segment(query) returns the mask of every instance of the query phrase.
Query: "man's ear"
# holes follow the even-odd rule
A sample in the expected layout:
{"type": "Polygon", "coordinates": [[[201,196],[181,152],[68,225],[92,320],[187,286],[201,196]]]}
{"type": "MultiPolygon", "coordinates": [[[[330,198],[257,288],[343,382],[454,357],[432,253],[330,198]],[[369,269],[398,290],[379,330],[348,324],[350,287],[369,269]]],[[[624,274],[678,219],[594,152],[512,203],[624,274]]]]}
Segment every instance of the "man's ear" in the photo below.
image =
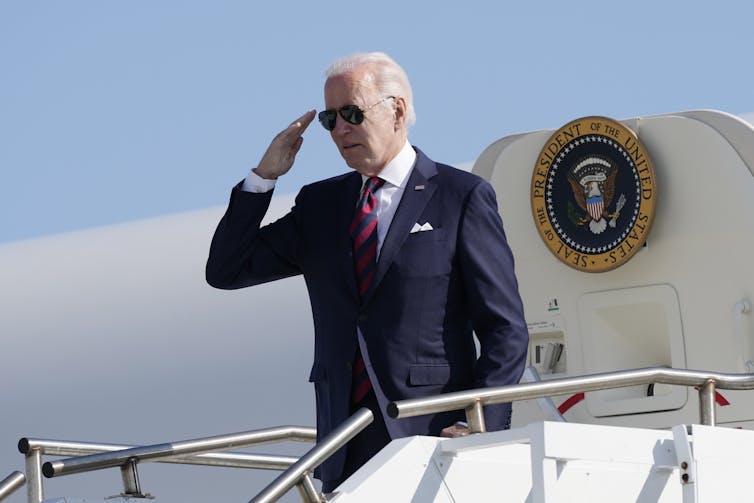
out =
{"type": "Polygon", "coordinates": [[[395,116],[394,128],[396,131],[400,129],[405,129],[406,125],[407,107],[405,98],[401,97],[397,97],[393,100],[395,104],[394,107],[394,118],[395,116]]]}

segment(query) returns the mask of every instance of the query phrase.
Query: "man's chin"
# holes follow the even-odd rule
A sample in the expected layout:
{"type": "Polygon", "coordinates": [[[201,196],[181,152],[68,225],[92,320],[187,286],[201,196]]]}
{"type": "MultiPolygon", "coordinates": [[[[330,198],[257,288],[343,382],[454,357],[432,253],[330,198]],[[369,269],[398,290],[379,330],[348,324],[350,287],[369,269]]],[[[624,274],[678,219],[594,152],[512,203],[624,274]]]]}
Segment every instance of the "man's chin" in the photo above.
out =
{"type": "Polygon", "coordinates": [[[363,156],[351,155],[347,152],[341,154],[347,165],[361,174],[368,177],[377,176],[382,169],[374,166],[374,163],[369,160],[364,158],[363,156]]]}
{"type": "Polygon", "coordinates": [[[365,159],[355,156],[343,155],[344,160],[349,167],[363,174],[366,171],[370,170],[369,164],[363,160],[365,159]]]}
{"type": "Polygon", "coordinates": [[[350,167],[365,177],[369,177],[378,176],[382,169],[378,169],[370,165],[368,166],[361,164],[356,165],[348,163],[349,167],[350,167]]]}

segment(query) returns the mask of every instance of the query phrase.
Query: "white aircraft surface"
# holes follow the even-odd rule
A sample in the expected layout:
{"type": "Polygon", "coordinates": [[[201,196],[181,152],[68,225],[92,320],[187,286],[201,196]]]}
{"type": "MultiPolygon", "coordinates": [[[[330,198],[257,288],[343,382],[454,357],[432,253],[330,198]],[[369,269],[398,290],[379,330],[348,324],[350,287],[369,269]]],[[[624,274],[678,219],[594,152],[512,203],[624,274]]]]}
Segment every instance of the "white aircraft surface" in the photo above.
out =
{"type": "MultiPolygon", "coordinates": [[[[0,374],[4,388],[0,413],[0,479],[15,470],[24,471],[24,461],[15,444],[23,437],[146,445],[284,425],[314,426],[314,392],[307,380],[311,363],[313,330],[307,293],[301,277],[236,291],[214,290],[204,282],[204,266],[212,233],[225,208],[204,210],[0,245],[0,374]]],[[[140,466],[141,487],[160,501],[247,501],[274,478],[278,472],[145,463],[140,466]]],[[[123,489],[117,468],[45,480],[45,497],[117,495],[123,489]]],[[[531,219],[531,212],[521,215],[503,212],[504,222],[520,267],[519,277],[530,323],[542,321],[530,305],[549,302],[548,296],[537,297],[540,279],[533,279],[531,256],[514,241],[531,219]]],[[[591,403],[598,411],[596,422],[624,425],[631,420],[612,420],[631,399],[630,394],[591,403]]],[[[242,449],[247,452],[300,454],[309,447],[298,443],[242,449]]],[[[275,196],[267,220],[278,218],[291,207],[293,195],[275,196]]],[[[577,422],[593,419],[582,403],[570,411],[577,422]]],[[[672,402],[686,398],[661,388],[656,395],[672,402]]],[[[533,337],[549,343],[556,330],[533,332],[533,337]]],[[[525,404],[515,422],[520,423],[535,414],[525,404]]],[[[15,503],[27,500],[22,489],[6,500],[15,503]]],[[[568,360],[584,369],[588,358],[568,360]]],[[[708,370],[745,372],[745,367],[708,370]]],[[[668,362],[647,360],[645,364],[674,363],[671,354],[668,362]]],[[[595,370],[609,370],[611,363],[595,366],[595,370]]],[[[710,267],[726,258],[722,255],[710,261],[710,267]]],[[[724,209],[707,208],[725,218],[724,209]]],[[[751,297],[752,291],[740,291],[738,297],[751,297]]],[[[693,354],[694,364],[702,361],[702,354],[693,354]]],[[[294,492],[283,501],[299,501],[294,492]]],[[[754,113],[742,117],[754,124],[754,113]]]]}
{"type": "MultiPolygon", "coordinates": [[[[307,380],[312,359],[313,333],[309,303],[302,279],[294,278],[234,292],[213,289],[204,282],[204,266],[212,233],[224,209],[216,208],[12,243],[0,247],[0,325],[1,329],[0,372],[4,388],[0,410],[0,480],[15,470],[24,471],[24,460],[15,445],[24,437],[146,445],[284,425],[315,426],[313,389],[307,380]]],[[[247,501],[278,472],[154,464],[140,469],[142,487],[162,501],[213,501],[222,487],[223,501],[247,501]]],[[[105,496],[122,491],[118,469],[45,480],[45,496],[105,496]]],[[[274,199],[268,218],[278,218],[292,206],[292,196],[279,196],[274,199]]],[[[299,454],[310,446],[298,443],[277,448],[265,446],[250,452],[299,454]]],[[[17,491],[7,501],[25,502],[25,491],[17,491]]]]}

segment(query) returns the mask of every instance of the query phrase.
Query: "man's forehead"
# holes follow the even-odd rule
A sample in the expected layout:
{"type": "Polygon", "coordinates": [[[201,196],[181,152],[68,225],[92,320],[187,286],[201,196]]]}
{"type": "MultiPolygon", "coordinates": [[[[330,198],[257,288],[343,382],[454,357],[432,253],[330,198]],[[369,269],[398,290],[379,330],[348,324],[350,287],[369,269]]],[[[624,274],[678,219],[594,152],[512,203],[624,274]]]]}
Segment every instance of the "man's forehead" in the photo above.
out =
{"type": "Polygon", "coordinates": [[[332,99],[340,100],[349,98],[354,99],[361,99],[374,93],[377,91],[372,73],[364,71],[352,71],[347,73],[336,75],[328,78],[325,84],[325,100],[332,99]]]}

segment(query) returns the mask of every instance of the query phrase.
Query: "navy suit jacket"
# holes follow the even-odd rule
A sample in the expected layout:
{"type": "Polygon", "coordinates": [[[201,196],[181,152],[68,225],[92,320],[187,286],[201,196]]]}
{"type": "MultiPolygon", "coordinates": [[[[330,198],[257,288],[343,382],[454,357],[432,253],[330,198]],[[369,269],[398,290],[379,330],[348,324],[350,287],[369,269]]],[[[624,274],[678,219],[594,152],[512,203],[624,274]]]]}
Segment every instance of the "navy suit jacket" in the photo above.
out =
{"type": "MultiPolygon", "coordinates": [[[[441,429],[465,418],[462,411],[395,420],[384,413],[387,402],[466,389],[517,383],[522,375],[529,339],[514,271],[513,257],[506,241],[493,188],[478,176],[432,161],[417,149],[417,160],[381,249],[374,280],[363,301],[359,299],[353,265],[352,245],[348,230],[361,189],[361,176],[356,171],[302,187],[292,211],[274,223],[259,228],[273,195],[242,192],[238,186],[232,192],[229,206],[214,235],[206,270],[207,281],[216,288],[235,289],[303,273],[311,302],[315,331],[314,360],[310,377],[316,392],[318,437],[325,436],[348,417],[352,361],[359,344],[390,436],[438,435],[441,429]],[[430,223],[434,230],[410,233],[414,224],[430,223]],[[472,332],[476,333],[480,346],[478,358],[472,332]]],[[[490,431],[509,427],[511,407],[505,404],[485,407],[485,422],[490,431]]],[[[321,467],[322,480],[338,479],[346,452],[342,449],[321,467]]]]}

